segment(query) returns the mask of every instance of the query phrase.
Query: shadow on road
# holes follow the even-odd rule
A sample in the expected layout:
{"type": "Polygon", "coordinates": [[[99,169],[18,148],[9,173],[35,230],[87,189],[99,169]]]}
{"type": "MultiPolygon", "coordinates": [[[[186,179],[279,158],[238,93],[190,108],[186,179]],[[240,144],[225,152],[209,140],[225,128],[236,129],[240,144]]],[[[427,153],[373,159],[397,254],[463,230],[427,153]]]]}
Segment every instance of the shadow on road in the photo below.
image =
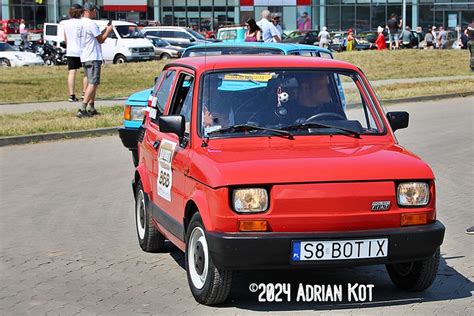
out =
{"type": "MultiPolygon", "coordinates": [[[[447,261],[463,257],[441,257],[440,264],[437,277],[433,285],[427,290],[423,292],[409,292],[401,290],[395,287],[388,276],[384,265],[330,269],[310,270],[273,270],[251,271],[239,271],[234,273],[232,288],[229,299],[219,307],[234,307],[256,311],[279,311],[351,309],[356,308],[366,308],[384,306],[404,305],[423,302],[436,301],[446,301],[469,297],[474,289],[473,283],[468,279],[448,265],[447,261]],[[296,300],[299,284],[306,285],[341,285],[343,290],[342,302],[297,302],[296,300]],[[259,284],[264,283],[289,283],[291,287],[291,302],[286,302],[286,296],[282,296],[284,302],[259,302],[258,298],[261,291],[251,292],[248,287],[253,283],[259,284]],[[348,284],[354,285],[356,283],[365,285],[373,283],[373,300],[364,302],[348,301],[348,284]]],[[[185,270],[184,253],[170,243],[165,246],[164,252],[168,252],[173,259],[185,270]]]]}

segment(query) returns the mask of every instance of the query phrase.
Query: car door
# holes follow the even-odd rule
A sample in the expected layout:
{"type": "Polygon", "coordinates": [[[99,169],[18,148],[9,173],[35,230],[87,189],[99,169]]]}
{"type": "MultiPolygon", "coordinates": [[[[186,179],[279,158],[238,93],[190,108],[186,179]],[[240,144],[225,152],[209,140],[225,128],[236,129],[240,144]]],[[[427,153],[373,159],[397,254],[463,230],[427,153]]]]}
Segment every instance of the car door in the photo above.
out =
{"type": "Polygon", "coordinates": [[[173,94],[167,111],[168,115],[183,115],[185,119],[186,132],[184,137],[181,141],[176,134],[158,132],[157,137],[160,142],[157,155],[158,159],[157,182],[157,189],[154,198],[159,209],[164,210],[170,218],[163,217],[161,224],[174,235],[182,240],[184,231],[179,229],[182,225],[186,200],[185,188],[190,164],[189,159],[189,138],[192,103],[194,87],[194,76],[191,71],[182,69],[178,73],[173,94]]]}
{"type": "Polygon", "coordinates": [[[115,32],[115,27],[113,30],[106,39],[104,43],[101,44],[102,52],[104,60],[108,61],[112,61],[114,59],[115,55],[118,51],[118,42],[119,40],[115,32]]]}

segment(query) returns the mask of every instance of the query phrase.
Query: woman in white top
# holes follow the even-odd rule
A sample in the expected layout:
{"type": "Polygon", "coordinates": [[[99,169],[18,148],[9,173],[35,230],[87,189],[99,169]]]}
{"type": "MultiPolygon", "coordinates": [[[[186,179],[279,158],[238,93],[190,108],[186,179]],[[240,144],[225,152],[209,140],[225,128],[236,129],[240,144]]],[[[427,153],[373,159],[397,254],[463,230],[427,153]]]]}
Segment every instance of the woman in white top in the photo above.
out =
{"type": "MultiPolygon", "coordinates": [[[[80,59],[81,47],[80,36],[82,28],[81,16],[83,11],[82,5],[77,4],[73,4],[69,11],[70,19],[62,21],[61,23],[64,27],[66,49],[66,53],[68,64],[68,72],[69,70],[68,78],[69,102],[74,102],[78,101],[75,94],[75,81],[77,70],[81,68],[82,66],[80,59]]],[[[84,77],[83,82],[83,95],[88,83],[87,81],[87,77],[84,77]]]]}

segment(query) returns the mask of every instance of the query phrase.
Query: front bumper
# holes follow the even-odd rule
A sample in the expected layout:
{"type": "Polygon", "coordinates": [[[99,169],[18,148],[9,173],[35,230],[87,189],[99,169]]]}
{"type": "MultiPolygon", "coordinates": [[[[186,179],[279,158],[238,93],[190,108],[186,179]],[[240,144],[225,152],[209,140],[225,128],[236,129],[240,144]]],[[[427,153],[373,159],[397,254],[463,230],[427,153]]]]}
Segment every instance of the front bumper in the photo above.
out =
{"type": "Polygon", "coordinates": [[[124,146],[130,150],[137,150],[138,129],[128,128],[123,128],[123,127],[118,129],[119,135],[121,139],[124,146]]]}
{"type": "Polygon", "coordinates": [[[360,231],[334,232],[284,233],[271,232],[257,233],[227,233],[207,232],[206,237],[213,262],[217,268],[228,270],[264,269],[309,268],[381,264],[412,261],[425,259],[433,255],[444,240],[445,227],[441,222],[437,221],[431,224],[384,229],[360,231]],[[388,251],[388,257],[378,258],[343,260],[334,260],[303,262],[291,262],[291,241],[296,240],[340,240],[373,238],[384,237],[389,238],[388,251]]]}
{"type": "Polygon", "coordinates": [[[154,60],[155,56],[154,53],[152,53],[148,55],[135,55],[127,56],[127,60],[130,61],[143,61],[154,60]]]}

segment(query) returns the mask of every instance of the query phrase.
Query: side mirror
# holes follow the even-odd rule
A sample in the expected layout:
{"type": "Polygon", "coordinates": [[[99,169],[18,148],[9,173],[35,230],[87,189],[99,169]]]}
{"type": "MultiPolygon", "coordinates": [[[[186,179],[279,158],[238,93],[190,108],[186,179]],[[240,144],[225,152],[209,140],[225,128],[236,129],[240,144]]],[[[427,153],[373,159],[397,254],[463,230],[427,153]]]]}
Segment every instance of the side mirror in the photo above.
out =
{"type": "Polygon", "coordinates": [[[159,127],[161,132],[166,133],[172,133],[176,134],[179,138],[181,141],[184,136],[185,130],[185,119],[183,115],[170,115],[166,116],[160,116],[158,121],[159,127]]]}
{"type": "Polygon", "coordinates": [[[394,132],[399,129],[403,129],[407,127],[408,127],[409,121],[409,113],[404,111],[398,111],[394,112],[388,112],[386,115],[391,127],[394,132]]]}

